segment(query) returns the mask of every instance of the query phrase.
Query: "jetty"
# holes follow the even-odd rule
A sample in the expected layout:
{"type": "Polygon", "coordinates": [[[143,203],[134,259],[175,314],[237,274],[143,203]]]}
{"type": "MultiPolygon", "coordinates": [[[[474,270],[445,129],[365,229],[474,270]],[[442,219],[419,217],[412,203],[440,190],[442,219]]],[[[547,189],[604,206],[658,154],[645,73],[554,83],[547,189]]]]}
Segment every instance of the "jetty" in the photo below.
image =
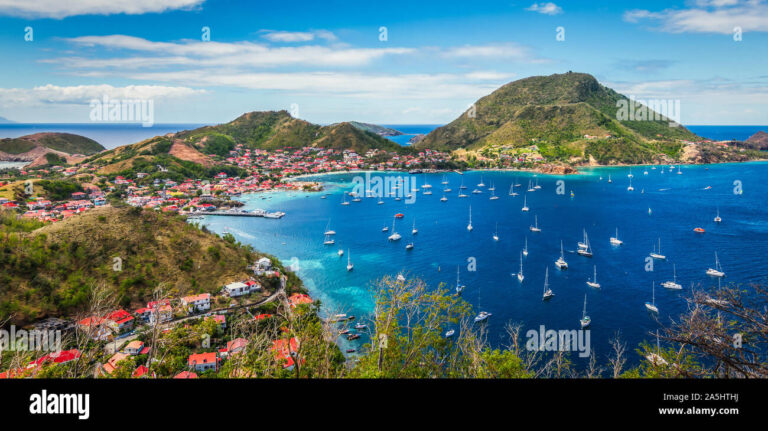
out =
{"type": "Polygon", "coordinates": [[[279,211],[271,212],[261,209],[256,209],[251,211],[241,210],[236,210],[219,211],[215,211],[205,212],[199,215],[229,216],[246,217],[261,217],[265,218],[278,219],[283,217],[286,213],[279,211]]]}

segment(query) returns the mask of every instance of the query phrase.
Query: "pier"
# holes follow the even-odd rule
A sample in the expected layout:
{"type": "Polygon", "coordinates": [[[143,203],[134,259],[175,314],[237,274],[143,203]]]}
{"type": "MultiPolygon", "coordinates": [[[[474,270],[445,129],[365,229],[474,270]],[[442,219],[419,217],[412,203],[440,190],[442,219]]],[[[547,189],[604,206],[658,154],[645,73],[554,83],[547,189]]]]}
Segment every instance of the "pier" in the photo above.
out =
{"type": "Polygon", "coordinates": [[[277,219],[282,218],[286,213],[278,211],[274,212],[268,212],[264,210],[258,209],[251,211],[238,210],[220,211],[214,211],[195,214],[193,216],[205,216],[209,215],[216,216],[225,216],[248,217],[261,217],[266,218],[277,219]]]}

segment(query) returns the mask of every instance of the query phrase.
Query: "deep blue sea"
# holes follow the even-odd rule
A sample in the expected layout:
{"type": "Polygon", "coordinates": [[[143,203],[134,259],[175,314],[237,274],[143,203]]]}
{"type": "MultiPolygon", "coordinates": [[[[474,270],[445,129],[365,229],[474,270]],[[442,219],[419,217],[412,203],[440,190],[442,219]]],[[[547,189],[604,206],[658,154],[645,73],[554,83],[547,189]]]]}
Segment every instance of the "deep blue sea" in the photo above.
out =
{"type": "Polygon", "coordinates": [[[691,292],[691,286],[717,286],[717,281],[705,275],[706,269],[714,265],[716,251],[726,275],[724,283],[766,282],[768,278],[768,265],[764,258],[768,249],[767,190],[763,185],[768,173],[766,162],[683,167],[680,175],[658,168],[644,175],[642,166],[632,168],[634,192],[627,191],[629,168],[600,168],[585,170],[582,175],[549,176],[515,172],[472,172],[446,175],[452,189],[446,202],[440,202],[442,174],[416,175],[419,187],[427,180],[433,187],[433,196],[418,195],[412,205],[386,197],[380,206],[374,197],[346,206],[341,205],[343,192],[352,190],[353,173],[319,177],[329,185],[327,200],[316,193],[281,193],[243,196],[247,209],[261,208],[288,212],[281,220],[210,217],[204,222],[217,233],[231,232],[238,240],[278,256],[285,264],[298,263],[298,271],[314,297],[320,298],[328,308],[363,316],[373,308],[368,288],[375,279],[402,272],[425,279],[432,287],[444,282],[451,289],[455,286],[457,265],[461,265],[461,283],[468,285],[462,296],[477,308],[494,314],[488,321],[490,343],[501,344],[506,321],[523,322],[527,330],[543,324],[548,329],[578,329],[585,292],[588,298],[588,314],[592,316],[591,342],[600,359],[605,362],[609,339],[618,329],[631,351],[658,326],[643,305],[652,297],[652,282],[656,283],[656,300],[663,323],[682,314],[687,309],[683,297],[691,292]],[[586,228],[595,255],[591,259],[574,254],[586,228]],[[406,216],[396,221],[396,230],[404,236],[400,242],[389,242],[381,227],[391,226],[396,212],[406,216]],[[646,259],[660,239],[665,261],[656,261],[652,272],[646,271],[646,259]],[[527,237],[529,254],[524,260],[525,281],[521,285],[513,275],[519,270],[519,255],[527,237]],[[550,302],[541,302],[545,268],[549,268],[550,286],[556,295],[550,302]],[[683,291],[669,291],[657,285],[673,277],[673,262],[683,291]],[[521,212],[524,190],[530,180],[538,179],[541,189],[527,194],[528,213],[521,212]],[[498,200],[489,200],[490,192],[470,194],[481,180],[488,186],[495,183],[498,200]],[[329,221],[337,233],[335,246],[323,246],[323,233],[329,221]],[[560,253],[560,240],[565,244],[565,257],[571,267],[565,271],[556,270],[554,263],[560,253]],[[602,287],[599,291],[584,284],[593,276],[593,264],[602,287]],[[338,249],[350,250],[354,271],[346,271],[347,256],[338,257],[338,249]],[[612,247],[608,241],[617,227],[624,246],[612,247]],[[523,184],[520,196],[507,195],[512,183],[523,184]],[[463,178],[469,198],[457,198],[458,187],[463,178]],[[541,233],[528,230],[537,215],[541,233]],[[564,181],[565,195],[556,194],[557,181],[564,181]],[[476,271],[468,271],[468,258],[477,261],[476,271]],[[473,232],[466,231],[471,204],[473,232]],[[414,219],[419,232],[413,237],[410,232],[414,219]],[[413,240],[415,248],[407,252],[405,244],[413,240]],[[693,233],[694,227],[703,227],[706,234],[693,233]],[[735,183],[741,185],[742,194],[734,194],[735,183]],[[713,223],[718,210],[724,222],[713,223]],[[492,240],[498,222],[499,241],[492,240]]]}

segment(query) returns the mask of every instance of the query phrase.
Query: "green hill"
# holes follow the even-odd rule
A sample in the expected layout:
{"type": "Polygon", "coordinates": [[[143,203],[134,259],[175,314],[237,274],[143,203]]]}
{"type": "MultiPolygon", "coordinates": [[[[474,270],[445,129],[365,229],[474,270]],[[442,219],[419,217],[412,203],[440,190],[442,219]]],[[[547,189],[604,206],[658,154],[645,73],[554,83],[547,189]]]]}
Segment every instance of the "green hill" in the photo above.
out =
{"type": "Polygon", "coordinates": [[[224,283],[245,279],[249,274],[245,267],[257,258],[258,254],[234,243],[233,239],[227,240],[201,230],[177,216],[129,208],[102,207],[53,224],[44,225],[35,221],[19,219],[13,212],[0,210],[0,284],[2,291],[0,302],[0,322],[11,316],[12,323],[23,324],[43,316],[65,316],[82,311],[94,289],[103,288],[111,293],[119,306],[132,307],[146,303],[155,287],[163,285],[169,294],[178,295],[189,293],[218,291],[224,283]],[[115,258],[121,258],[120,271],[115,270],[115,258]]]}
{"type": "Polygon", "coordinates": [[[548,147],[551,158],[559,160],[591,156],[603,163],[649,161],[658,155],[679,155],[682,147],[678,140],[696,141],[702,139],[683,127],[669,127],[670,119],[662,118],[645,121],[623,121],[618,114],[620,101],[630,102],[628,98],[602,85],[590,74],[570,73],[531,77],[509,83],[477,101],[472,108],[450,123],[433,131],[417,144],[416,148],[431,148],[449,150],[464,149],[477,150],[498,146],[521,147],[535,144],[542,147],[548,147]],[[604,147],[609,144],[612,148],[608,152],[604,147]]]}
{"type": "Polygon", "coordinates": [[[16,155],[20,155],[31,151],[38,147],[45,148],[69,154],[78,154],[89,155],[97,153],[106,149],[97,142],[89,138],[78,135],[66,133],[53,133],[47,132],[23,136],[18,138],[8,138],[0,140],[0,151],[10,154],[16,155]]]}
{"type": "Polygon", "coordinates": [[[351,149],[361,153],[371,149],[383,149],[391,151],[408,151],[401,146],[378,135],[371,130],[347,122],[325,126],[321,126],[299,119],[293,118],[286,110],[280,111],[268,111],[247,113],[228,123],[214,126],[208,126],[178,133],[176,137],[192,145],[198,147],[209,142],[216,142],[224,146],[229,142],[234,145],[241,144],[249,148],[256,148],[270,150],[292,147],[316,146],[326,148],[351,149]]]}

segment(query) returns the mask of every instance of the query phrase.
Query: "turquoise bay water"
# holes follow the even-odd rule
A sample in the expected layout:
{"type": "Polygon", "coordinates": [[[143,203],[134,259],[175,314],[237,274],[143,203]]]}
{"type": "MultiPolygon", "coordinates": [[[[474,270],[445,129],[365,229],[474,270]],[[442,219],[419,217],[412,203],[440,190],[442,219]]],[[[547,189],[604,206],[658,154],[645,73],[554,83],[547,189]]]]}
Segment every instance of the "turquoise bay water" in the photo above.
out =
{"type": "Polygon", "coordinates": [[[416,175],[419,187],[427,180],[433,187],[433,196],[418,195],[412,205],[386,197],[380,206],[374,197],[342,207],[342,192],[351,191],[354,174],[322,176],[328,187],[326,200],[317,193],[279,193],[243,196],[247,209],[261,208],[288,212],[282,220],[218,217],[208,217],[205,222],[214,232],[231,232],[238,240],[278,256],[284,263],[298,262],[299,272],[314,297],[319,298],[329,307],[362,316],[371,311],[370,284],[378,278],[400,272],[422,278],[432,286],[444,283],[451,289],[455,286],[457,265],[461,265],[462,283],[468,286],[462,296],[477,309],[494,313],[488,323],[491,344],[503,343],[504,326],[507,321],[522,322],[526,330],[544,325],[549,329],[578,329],[585,292],[588,298],[588,313],[592,318],[592,347],[604,361],[609,349],[608,340],[619,329],[631,351],[659,326],[643,307],[651,298],[652,282],[656,283],[656,301],[664,324],[687,309],[683,298],[694,287],[718,285],[716,280],[705,275],[717,252],[729,283],[765,282],[768,277],[768,263],[764,259],[768,237],[765,204],[768,192],[762,183],[768,174],[768,163],[745,163],[702,166],[683,166],[681,175],[649,169],[646,177],[641,166],[632,168],[634,192],[627,191],[629,168],[598,168],[585,170],[583,175],[549,176],[515,172],[475,172],[447,174],[451,189],[447,202],[440,202],[442,174],[416,175]],[[582,240],[582,228],[588,232],[595,257],[587,258],[575,254],[577,240],[582,240]],[[646,258],[660,239],[667,261],[656,261],[652,272],[646,272],[646,258]],[[389,242],[381,227],[391,226],[396,212],[406,216],[396,221],[396,230],[404,236],[400,242],[389,242]],[[525,280],[521,285],[514,276],[519,268],[519,254],[527,237],[530,254],[524,260],[525,280]],[[673,276],[673,262],[683,291],[669,291],[657,285],[673,276]],[[542,188],[527,195],[528,213],[522,212],[523,195],[530,179],[537,179],[542,188]],[[489,200],[490,192],[471,194],[482,178],[487,187],[494,183],[499,200],[489,200]],[[545,304],[541,298],[546,267],[555,297],[545,304]],[[554,267],[563,239],[569,267],[565,272],[554,267]],[[323,246],[323,233],[329,220],[336,233],[334,246],[323,246]],[[602,289],[596,290],[584,284],[592,275],[595,264],[602,289]],[[338,248],[350,251],[355,271],[346,272],[347,256],[338,257],[338,248]],[[624,246],[613,247],[608,242],[617,227],[624,246]],[[512,182],[523,184],[517,197],[507,195],[512,182]],[[469,198],[457,198],[458,186],[463,178],[469,198]],[[476,259],[477,271],[467,271],[467,258],[476,259]],[[528,230],[537,215],[541,233],[528,230]],[[470,204],[474,231],[466,230],[470,204]],[[565,195],[556,194],[558,181],[564,181],[565,195]],[[713,220],[719,208],[723,222],[718,225],[713,220]],[[414,218],[419,232],[413,237],[410,232],[414,218]],[[734,182],[741,185],[743,194],[734,194],[734,182]],[[413,240],[416,248],[406,251],[405,244],[413,240]],[[693,233],[694,226],[706,229],[704,234],[693,233]],[[498,242],[492,240],[498,222],[498,242]]]}

